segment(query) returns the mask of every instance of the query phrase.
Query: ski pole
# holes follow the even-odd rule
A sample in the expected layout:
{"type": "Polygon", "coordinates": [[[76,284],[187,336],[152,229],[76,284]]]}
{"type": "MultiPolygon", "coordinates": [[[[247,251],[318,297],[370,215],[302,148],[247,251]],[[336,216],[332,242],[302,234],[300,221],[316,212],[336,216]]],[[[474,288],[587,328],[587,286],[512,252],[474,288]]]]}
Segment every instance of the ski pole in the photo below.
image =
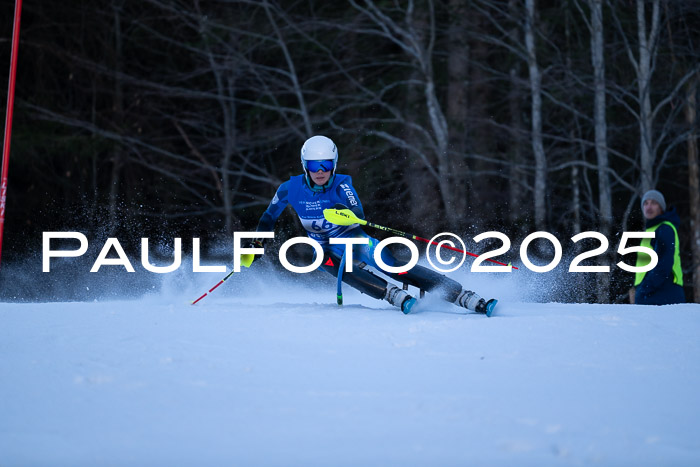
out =
{"type": "MultiPolygon", "coordinates": [[[[210,289],[198,298],[190,303],[194,305],[205,297],[212,292],[227,280],[234,273],[234,269],[222,279],[215,285],[210,289]]],[[[252,264],[255,255],[251,254],[242,254],[241,257],[241,265],[248,267],[252,264]]]]}
{"type": "Polygon", "coordinates": [[[2,249],[6,204],[10,150],[15,93],[17,62],[18,49],[20,34],[20,24],[22,4],[22,0],[15,0],[15,5],[10,62],[10,70],[8,88],[4,138],[3,147],[1,176],[0,177],[0,254],[2,249]]]}
{"type": "Polygon", "coordinates": [[[201,300],[218,287],[224,282],[232,275],[234,271],[232,270],[228,275],[221,280],[215,285],[210,289],[198,298],[190,303],[194,305],[201,300]]]}
{"type": "MultiPolygon", "coordinates": [[[[476,257],[480,256],[472,253],[453,247],[435,242],[428,239],[387,227],[372,223],[359,218],[349,209],[326,209],[323,211],[325,219],[334,224],[339,225],[350,225],[356,223],[388,232],[398,236],[431,244],[454,251],[476,257]]],[[[494,260],[490,259],[486,259],[487,261],[505,266],[509,266],[514,269],[518,269],[517,267],[494,260]]]]}

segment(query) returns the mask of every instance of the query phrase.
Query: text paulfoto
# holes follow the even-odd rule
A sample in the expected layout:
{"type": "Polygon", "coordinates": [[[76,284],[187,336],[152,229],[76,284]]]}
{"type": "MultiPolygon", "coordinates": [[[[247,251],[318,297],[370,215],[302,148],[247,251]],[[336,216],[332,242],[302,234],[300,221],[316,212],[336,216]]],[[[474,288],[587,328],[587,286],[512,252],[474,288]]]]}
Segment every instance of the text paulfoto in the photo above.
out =
{"type": "MultiPolygon", "coordinates": [[[[451,272],[461,267],[468,254],[475,257],[471,267],[471,272],[511,272],[515,267],[491,259],[509,252],[511,245],[510,239],[503,233],[492,231],[477,235],[472,239],[477,243],[490,238],[498,239],[502,244],[499,248],[477,255],[467,252],[463,241],[457,235],[445,232],[434,236],[428,243],[426,250],[427,260],[436,271],[451,272]],[[461,253],[461,262],[453,254],[448,257],[444,256],[446,249],[461,253]],[[483,265],[484,260],[494,262],[499,265],[483,265]],[[453,239],[460,243],[461,250],[456,248],[453,239]]],[[[563,252],[561,242],[551,233],[538,231],[530,234],[522,242],[519,249],[520,261],[530,270],[539,273],[549,272],[560,264],[563,252]],[[529,258],[528,249],[533,241],[540,239],[551,243],[555,255],[547,265],[536,265],[529,258]]],[[[396,274],[406,272],[416,265],[420,254],[416,245],[407,238],[392,237],[381,240],[374,249],[373,260],[382,271],[396,274]],[[399,244],[407,247],[410,253],[410,261],[399,266],[388,266],[382,259],[380,252],[390,244],[399,244]]],[[[279,251],[279,262],[288,270],[295,273],[307,273],[320,268],[324,258],[324,247],[316,240],[306,237],[295,237],[284,242],[279,251]],[[297,244],[307,244],[316,251],[312,263],[306,266],[294,266],[287,258],[288,249],[297,244]]],[[[81,257],[88,251],[88,238],[80,232],[43,232],[42,249],[42,272],[50,272],[51,258],[81,257]],[[79,241],[78,249],[52,249],[51,240],[70,239],[79,241]]],[[[569,264],[569,272],[610,272],[610,265],[580,265],[584,260],[605,254],[609,247],[609,240],[599,232],[582,232],[570,238],[574,244],[588,237],[601,243],[597,248],[578,254],[569,264]]],[[[644,267],[631,266],[621,261],[615,265],[629,273],[643,273],[651,270],[658,264],[658,256],[653,249],[641,246],[627,246],[630,239],[654,238],[655,232],[623,232],[617,251],[619,255],[642,253],[649,256],[650,260],[644,267]]],[[[98,272],[102,266],[120,266],[131,272],[136,272],[117,238],[108,238],[89,272],[98,272]],[[113,250],[117,257],[108,257],[113,250]]],[[[233,232],[233,265],[235,273],[240,271],[242,255],[261,255],[265,253],[264,248],[242,246],[242,241],[248,239],[274,238],[274,232],[233,232]]],[[[175,271],[182,265],[182,238],[174,238],[173,263],[166,266],[155,266],[149,260],[149,238],[141,238],[141,262],[144,269],[151,272],[162,274],[175,271]]],[[[343,245],[346,257],[345,272],[353,272],[353,245],[369,245],[369,238],[331,238],[327,241],[332,245],[343,245]]],[[[192,238],[192,272],[226,272],[226,265],[200,265],[200,238],[192,238]]]]}

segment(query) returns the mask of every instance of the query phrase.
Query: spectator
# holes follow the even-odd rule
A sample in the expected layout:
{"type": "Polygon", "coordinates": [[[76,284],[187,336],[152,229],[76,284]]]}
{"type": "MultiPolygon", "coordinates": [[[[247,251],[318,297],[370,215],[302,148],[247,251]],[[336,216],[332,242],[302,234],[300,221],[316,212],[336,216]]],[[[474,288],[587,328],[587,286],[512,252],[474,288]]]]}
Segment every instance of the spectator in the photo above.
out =
{"type": "MultiPolygon", "coordinates": [[[[651,270],[645,273],[637,273],[635,277],[635,290],[631,295],[632,303],[651,305],[659,305],[685,303],[679,245],[678,228],[680,224],[680,220],[674,206],[666,210],[666,203],[663,195],[659,191],[651,190],[643,194],[641,206],[646,222],[646,232],[655,232],[655,239],[643,239],[640,245],[654,250],[658,257],[658,264],[651,270]]],[[[638,253],[637,268],[650,263],[650,256],[645,253],[638,253]]]]}

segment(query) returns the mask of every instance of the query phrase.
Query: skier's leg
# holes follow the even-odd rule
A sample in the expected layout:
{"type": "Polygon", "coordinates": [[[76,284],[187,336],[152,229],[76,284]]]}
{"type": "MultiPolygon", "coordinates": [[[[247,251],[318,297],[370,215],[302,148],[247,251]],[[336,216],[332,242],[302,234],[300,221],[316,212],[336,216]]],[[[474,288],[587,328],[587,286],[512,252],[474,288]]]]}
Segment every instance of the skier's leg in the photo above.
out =
{"type": "MultiPolygon", "coordinates": [[[[435,271],[420,265],[416,265],[404,274],[388,273],[387,275],[394,279],[408,284],[431,293],[435,293],[443,299],[450,302],[454,302],[460,294],[462,287],[458,282],[435,271]]],[[[402,263],[398,260],[397,266],[402,263]]]]}
{"type": "MultiPolygon", "coordinates": [[[[353,272],[343,272],[342,281],[352,287],[376,299],[383,299],[388,301],[393,305],[400,307],[404,313],[408,313],[411,306],[415,303],[415,299],[402,289],[373,274],[364,268],[364,264],[360,261],[353,259],[353,272]]],[[[323,269],[337,277],[342,257],[336,251],[326,250],[322,264],[323,269]]]]}
{"type": "MultiPolygon", "coordinates": [[[[394,279],[414,286],[426,291],[437,294],[442,298],[447,301],[470,310],[482,313],[487,313],[490,303],[495,301],[493,299],[488,302],[474,292],[469,290],[462,290],[462,286],[458,282],[431,269],[418,265],[416,265],[405,273],[401,274],[391,273],[385,273],[390,277],[394,279]]],[[[399,266],[407,264],[407,261],[397,259],[386,248],[382,252],[382,259],[388,266],[399,266]]]]}

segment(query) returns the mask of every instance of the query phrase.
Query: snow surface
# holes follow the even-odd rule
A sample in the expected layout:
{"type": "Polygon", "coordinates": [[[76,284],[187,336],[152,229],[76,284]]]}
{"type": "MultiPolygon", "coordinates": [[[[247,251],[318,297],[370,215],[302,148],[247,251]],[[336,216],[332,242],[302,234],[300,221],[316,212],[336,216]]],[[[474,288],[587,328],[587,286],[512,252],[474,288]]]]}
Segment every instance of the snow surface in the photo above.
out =
{"type": "Polygon", "coordinates": [[[500,297],[496,316],[488,319],[427,296],[415,314],[405,316],[394,307],[345,288],[346,306],[336,307],[333,281],[278,279],[262,270],[256,274],[249,270],[236,275],[194,307],[188,304],[220,279],[221,274],[170,274],[158,293],[134,300],[46,303],[0,303],[0,466],[44,465],[440,465],[700,465],[700,304],[658,307],[528,302],[532,295],[517,285],[520,278],[484,275],[469,283],[480,295],[500,297]]]}

